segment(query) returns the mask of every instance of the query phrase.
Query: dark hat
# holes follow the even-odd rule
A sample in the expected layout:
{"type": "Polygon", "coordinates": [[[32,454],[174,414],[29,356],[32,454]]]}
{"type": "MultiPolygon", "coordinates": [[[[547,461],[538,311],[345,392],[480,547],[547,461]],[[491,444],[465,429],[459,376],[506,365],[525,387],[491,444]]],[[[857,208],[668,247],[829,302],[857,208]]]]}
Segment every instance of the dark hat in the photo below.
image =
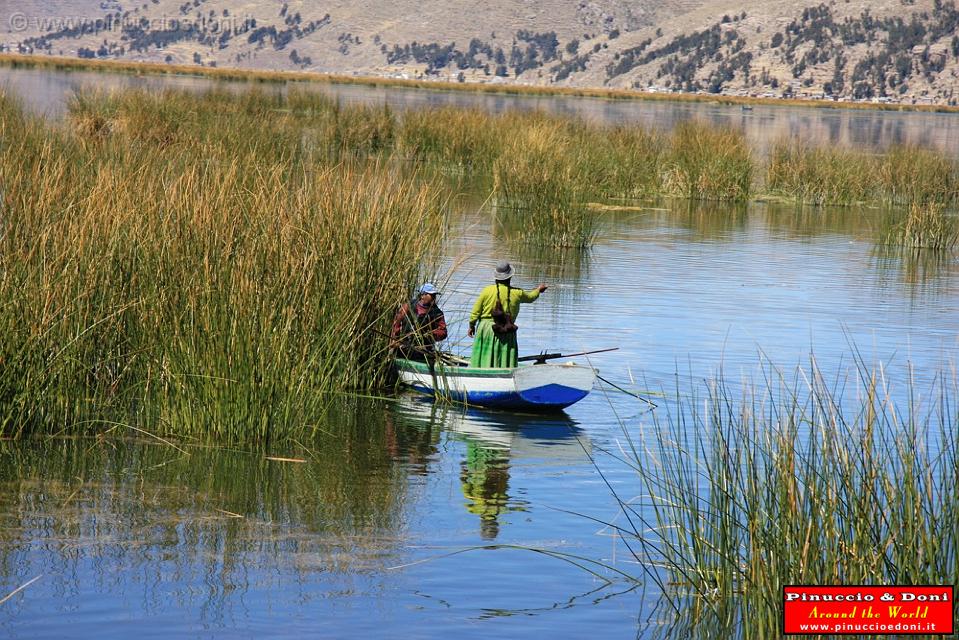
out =
{"type": "Polygon", "coordinates": [[[499,281],[508,280],[514,275],[515,271],[509,262],[506,261],[502,261],[498,263],[494,273],[495,280],[499,281]]]}

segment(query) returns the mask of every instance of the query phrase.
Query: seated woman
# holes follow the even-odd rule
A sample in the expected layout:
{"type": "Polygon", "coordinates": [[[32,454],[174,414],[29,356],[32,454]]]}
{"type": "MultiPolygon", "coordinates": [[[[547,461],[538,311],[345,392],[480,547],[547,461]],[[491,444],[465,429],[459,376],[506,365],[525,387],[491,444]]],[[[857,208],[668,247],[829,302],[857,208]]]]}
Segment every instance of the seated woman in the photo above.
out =
{"type": "Polygon", "coordinates": [[[480,368],[511,368],[517,366],[518,351],[515,320],[519,312],[521,304],[533,302],[547,289],[547,285],[541,284],[535,289],[527,291],[511,287],[511,278],[515,272],[511,265],[505,261],[498,264],[494,273],[495,283],[484,288],[475,303],[470,318],[468,336],[475,337],[469,366],[480,368]]]}
{"type": "Polygon", "coordinates": [[[398,356],[409,360],[428,361],[434,357],[436,343],[446,339],[447,329],[444,314],[436,302],[436,297],[440,295],[439,291],[432,283],[426,283],[419,289],[417,297],[410,302],[402,304],[396,313],[391,332],[391,348],[396,350],[398,356]]]}

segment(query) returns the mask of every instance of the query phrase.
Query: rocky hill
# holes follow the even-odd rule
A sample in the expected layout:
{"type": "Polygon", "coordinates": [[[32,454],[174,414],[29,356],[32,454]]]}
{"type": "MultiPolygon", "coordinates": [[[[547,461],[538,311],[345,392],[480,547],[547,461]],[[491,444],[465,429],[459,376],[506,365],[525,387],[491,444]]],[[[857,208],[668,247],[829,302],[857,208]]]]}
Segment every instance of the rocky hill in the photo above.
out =
{"type": "Polygon", "coordinates": [[[615,88],[832,99],[955,104],[959,69],[959,12],[950,0],[845,0],[811,4],[784,0],[729,1],[681,0],[490,0],[484,4],[457,0],[410,2],[406,0],[332,0],[324,4],[296,0],[26,0],[0,17],[0,48],[14,52],[250,68],[290,69],[449,80],[615,88]]]}

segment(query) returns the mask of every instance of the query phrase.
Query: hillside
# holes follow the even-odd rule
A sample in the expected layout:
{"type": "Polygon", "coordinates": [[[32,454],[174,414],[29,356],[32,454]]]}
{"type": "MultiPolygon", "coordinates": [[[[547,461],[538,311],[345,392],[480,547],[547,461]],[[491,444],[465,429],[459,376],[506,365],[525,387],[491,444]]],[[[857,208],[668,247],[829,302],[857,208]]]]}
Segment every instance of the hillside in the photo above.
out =
{"type": "Polygon", "coordinates": [[[936,0],[847,0],[822,4],[778,0],[738,1],[671,0],[667,2],[612,0],[491,0],[485,3],[427,0],[420,3],[334,0],[323,5],[294,0],[149,0],[136,4],[120,0],[27,0],[0,18],[0,49],[16,52],[247,68],[284,69],[450,80],[775,96],[819,97],[835,99],[954,104],[959,64],[959,14],[952,2],[936,0]]]}

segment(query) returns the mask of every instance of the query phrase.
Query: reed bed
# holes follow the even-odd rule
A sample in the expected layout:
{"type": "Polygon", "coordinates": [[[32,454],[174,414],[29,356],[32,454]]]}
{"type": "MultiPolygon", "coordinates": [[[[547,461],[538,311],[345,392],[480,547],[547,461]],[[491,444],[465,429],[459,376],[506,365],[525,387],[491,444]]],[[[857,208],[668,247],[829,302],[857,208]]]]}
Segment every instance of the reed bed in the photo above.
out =
{"type": "Polygon", "coordinates": [[[580,121],[541,115],[525,122],[526,126],[515,130],[492,167],[498,218],[514,235],[525,241],[559,247],[589,247],[596,231],[596,208],[587,206],[593,200],[632,200],[664,195],[700,200],[745,201],[749,196],[753,163],[742,133],[729,130],[713,130],[704,125],[692,123],[681,124],[671,136],[665,136],[637,127],[603,128],[580,121]]]}
{"type": "Polygon", "coordinates": [[[555,247],[590,246],[595,234],[595,219],[586,206],[594,201],[630,201],[664,196],[689,200],[747,202],[756,188],[756,174],[765,175],[765,187],[772,195],[802,203],[910,205],[915,202],[955,204],[959,187],[957,164],[937,151],[915,147],[896,147],[881,155],[829,148],[810,147],[796,140],[782,140],[776,145],[764,167],[754,159],[742,131],[687,121],[665,134],[638,127],[608,127],[536,111],[514,111],[498,114],[452,107],[394,112],[390,108],[364,105],[345,106],[321,94],[294,87],[286,98],[277,92],[251,91],[239,94],[221,90],[198,96],[185,93],[166,94],[162,101],[151,100],[145,92],[124,92],[122,99],[80,94],[71,106],[71,117],[86,140],[95,141],[105,134],[105,125],[126,130],[133,140],[148,140],[162,147],[176,144],[178,134],[248,149],[254,144],[297,161],[329,162],[359,158],[391,158],[425,164],[445,175],[468,175],[492,180],[499,227],[521,241],[555,247]],[[241,126],[258,127],[254,114],[269,120],[274,134],[267,139],[241,126]],[[218,123],[238,111],[245,113],[236,126],[223,127],[218,123]]]}
{"type": "Polygon", "coordinates": [[[665,194],[695,200],[718,200],[739,202],[748,200],[752,187],[753,164],[750,151],[742,131],[726,128],[718,128],[695,122],[685,122],[678,125],[672,133],[664,171],[663,190],[665,194]]]}
{"type": "Polygon", "coordinates": [[[808,147],[796,141],[779,141],[771,152],[766,171],[766,186],[771,192],[799,202],[818,205],[841,204],[852,204],[866,201],[871,186],[869,162],[859,153],[842,149],[808,147]]]}
{"type": "Polygon", "coordinates": [[[864,203],[894,205],[905,205],[933,203],[955,204],[959,195],[959,166],[939,152],[914,146],[896,146],[882,154],[874,155],[852,150],[827,147],[812,147],[798,141],[784,140],[776,144],[771,153],[766,170],[766,186],[773,193],[799,202],[820,205],[851,205],[864,203]]]}
{"type": "MultiPolygon", "coordinates": [[[[127,416],[132,408],[162,423],[164,432],[265,436],[306,420],[323,403],[321,393],[374,388],[385,380],[385,342],[372,328],[385,327],[394,304],[404,298],[442,239],[448,187],[420,178],[408,158],[491,176],[498,227],[511,240],[538,247],[583,249],[594,242],[598,218],[592,201],[668,194],[694,200],[746,200],[755,166],[741,133],[687,122],[665,137],[640,128],[607,128],[533,111],[492,115],[453,109],[395,113],[385,107],[345,106],[324,95],[294,89],[288,96],[266,91],[150,92],[133,90],[113,93],[82,92],[73,98],[63,127],[24,114],[15,101],[1,95],[0,294],[2,434],[16,434],[108,415],[127,416]]],[[[768,173],[783,192],[824,203],[887,193],[889,198],[937,204],[954,201],[952,165],[931,151],[903,148],[879,158],[782,145],[775,151],[768,173]],[[880,179],[878,192],[862,176],[880,179]]],[[[954,246],[956,234],[944,214],[915,209],[899,239],[913,246],[954,246]]]]}
{"type": "Polygon", "coordinates": [[[916,146],[897,145],[882,155],[877,168],[877,187],[879,192],[873,199],[897,205],[923,205],[927,204],[954,205],[959,201],[959,165],[953,160],[945,156],[940,152],[916,146]]]}
{"type": "Polygon", "coordinates": [[[503,131],[512,121],[521,119],[523,114],[494,115],[475,109],[443,107],[439,108],[411,110],[403,114],[398,135],[397,151],[401,156],[419,160],[434,162],[459,172],[467,171],[488,172],[494,161],[502,152],[504,139],[503,131]]]}
{"type": "Polygon", "coordinates": [[[586,165],[586,173],[598,197],[608,199],[634,200],[664,195],[663,180],[663,166],[668,153],[668,140],[660,133],[636,126],[618,126],[601,131],[603,135],[596,135],[591,128],[581,127],[577,150],[586,165]]]}
{"type": "Polygon", "coordinates": [[[561,122],[546,122],[521,131],[505,146],[503,154],[494,161],[493,170],[495,205],[498,219],[511,236],[526,242],[564,247],[586,247],[591,244],[595,229],[595,214],[585,206],[593,189],[584,163],[576,162],[572,139],[561,122]]]}
{"type": "Polygon", "coordinates": [[[941,205],[933,203],[927,204],[914,203],[905,218],[895,217],[889,229],[885,230],[881,239],[882,244],[902,247],[910,249],[954,250],[959,243],[959,222],[954,215],[947,214],[941,205]]]}
{"type": "Polygon", "coordinates": [[[704,397],[682,401],[676,412],[653,426],[642,440],[631,439],[626,454],[644,483],[644,497],[633,503],[622,502],[632,527],[620,529],[651,578],[660,584],[669,605],[669,624],[678,624],[684,637],[779,637],[783,584],[956,584],[959,580],[959,504],[954,488],[959,480],[959,411],[956,406],[957,380],[940,376],[928,383],[909,382],[900,389],[877,371],[867,370],[860,362],[852,380],[827,381],[814,365],[791,380],[771,370],[762,386],[738,391],[721,380],[710,385],[704,397]]]}
{"type": "Polygon", "coordinates": [[[386,340],[380,334],[436,250],[445,228],[444,197],[438,188],[381,161],[334,164],[306,151],[298,115],[273,111],[271,97],[124,92],[113,96],[82,96],[73,103],[66,131],[26,117],[3,101],[0,112],[4,149],[0,163],[3,192],[0,243],[0,314],[2,434],[14,436],[31,431],[83,429],[84,420],[130,420],[153,433],[256,440],[282,437],[304,429],[326,401],[323,394],[382,386],[387,373],[386,340]]]}

